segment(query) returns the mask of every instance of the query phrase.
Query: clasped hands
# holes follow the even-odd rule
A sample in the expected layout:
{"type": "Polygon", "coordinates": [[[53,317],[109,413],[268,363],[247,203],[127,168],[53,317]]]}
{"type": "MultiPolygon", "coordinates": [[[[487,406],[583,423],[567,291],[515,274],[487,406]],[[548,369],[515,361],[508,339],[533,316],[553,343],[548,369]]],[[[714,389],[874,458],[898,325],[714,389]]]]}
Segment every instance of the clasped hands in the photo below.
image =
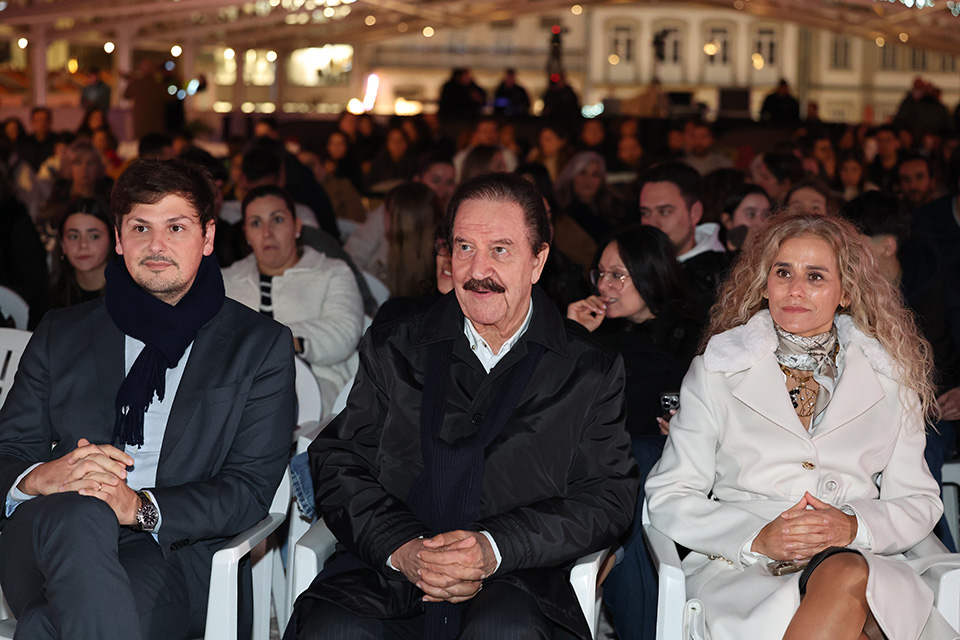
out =
{"type": "Polygon", "coordinates": [[[107,503],[112,509],[121,525],[131,525],[136,523],[136,513],[140,506],[139,496],[125,482],[127,474],[126,468],[134,462],[129,455],[110,445],[94,445],[82,437],[77,444],[77,448],[60,458],[39,465],[24,477],[17,488],[27,495],[37,496],[74,491],[82,495],[95,497],[107,503]]]}
{"type": "Polygon", "coordinates": [[[482,586],[482,581],[496,570],[496,559],[489,541],[484,534],[473,531],[457,530],[436,535],[431,538],[413,539],[398,548],[391,556],[391,563],[411,582],[424,592],[423,601],[428,602],[446,602],[457,603],[472,599],[482,586]]]}
{"type": "Polygon", "coordinates": [[[807,491],[799,502],[785,511],[761,530],[753,542],[751,550],[775,560],[786,560],[801,561],[808,560],[817,553],[829,547],[844,547],[852,543],[857,533],[857,518],[817,499],[807,491]]]}

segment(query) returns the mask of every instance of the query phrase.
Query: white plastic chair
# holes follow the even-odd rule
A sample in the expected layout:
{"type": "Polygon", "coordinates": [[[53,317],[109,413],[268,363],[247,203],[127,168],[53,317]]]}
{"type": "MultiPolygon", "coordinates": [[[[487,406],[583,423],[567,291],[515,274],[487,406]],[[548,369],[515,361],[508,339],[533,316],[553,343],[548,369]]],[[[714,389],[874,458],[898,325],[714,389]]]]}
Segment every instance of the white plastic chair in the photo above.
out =
{"type": "MultiPolygon", "coordinates": [[[[705,614],[702,602],[697,599],[686,599],[685,579],[676,545],[670,538],[650,524],[645,502],[642,513],[643,533],[659,578],[656,640],[694,640],[705,637],[705,614]]],[[[932,533],[904,554],[910,560],[940,556],[949,561],[932,567],[923,574],[924,579],[934,592],[937,609],[955,630],[960,630],[960,554],[949,554],[938,538],[932,533]]]]}
{"type": "MultiPolygon", "coordinates": [[[[255,525],[232,539],[213,556],[204,640],[236,640],[238,633],[238,619],[239,597],[238,573],[240,560],[248,554],[253,553],[253,631],[252,640],[268,640],[270,628],[270,600],[274,553],[264,552],[264,544],[267,538],[286,518],[290,501],[291,483],[288,469],[285,472],[265,518],[255,525]]],[[[0,622],[0,640],[13,640],[16,624],[12,617],[0,622]]]]}
{"type": "MultiPolygon", "coordinates": [[[[293,600],[308,588],[321,569],[324,561],[335,551],[336,539],[321,519],[311,527],[298,541],[292,564],[293,574],[293,600]]],[[[574,589],[593,638],[597,638],[602,590],[597,584],[598,575],[603,562],[609,553],[609,548],[580,558],[571,569],[570,582],[574,589]]]]}
{"type": "Polygon", "coordinates": [[[11,289],[0,285],[0,312],[5,315],[12,318],[17,329],[26,330],[28,325],[29,311],[29,305],[21,296],[11,289]]]}
{"type": "Polygon", "coordinates": [[[960,459],[956,459],[945,462],[942,467],[942,479],[944,514],[947,521],[948,527],[955,544],[960,544],[959,528],[960,524],[960,459]]]}
{"type": "Polygon", "coordinates": [[[30,331],[8,328],[0,328],[0,406],[1,408],[11,387],[12,387],[20,359],[32,335],[30,331]]]}
{"type": "Polygon", "coordinates": [[[300,357],[294,357],[296,374],[295,387],[298,405],[298,411],[297,424],[299,425],[307,422],[320,420],[322,412],[322,399],[319,385],[308,363],[300,357]]]}
{"type": "Polygon", "coordinates": [[[381,305],[390,298],[390,292],[387,286],[375,276],[365,271],[361,271],[362,274],[369,288],[372,295],[378,306],[381,305]]]}

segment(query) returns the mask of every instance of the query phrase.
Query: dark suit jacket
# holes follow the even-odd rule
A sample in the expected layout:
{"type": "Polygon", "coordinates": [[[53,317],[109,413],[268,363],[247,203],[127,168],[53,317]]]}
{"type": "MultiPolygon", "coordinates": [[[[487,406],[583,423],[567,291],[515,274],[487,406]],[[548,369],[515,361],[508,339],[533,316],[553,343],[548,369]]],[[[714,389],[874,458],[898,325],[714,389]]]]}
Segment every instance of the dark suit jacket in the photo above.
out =
{"type": "Polygon", "coordinates": [[[624,426],[623,367],[619,356],[595,343],[578,325],[564,321],[549,298],[535,286],[534,311],[529,328],[516,345],[488,375],[464,336],[464,317],[453,292],[441,299],[429,311],[370,328],[360,349],[360,368],[345,411],[310,446],[311,463],[317,481],[317,508],[339,541],[370,568],[340,575],[313,587],[313,594],[368,616],[393,617],[418,610],[421,592],[384,563],[391,552],[409,540],[434,533],[412,513],[403,501],[423,467],[419,435],[422,385],[430,343],[454,339],[446,413],[440,437],[451,443],[473,432],[511,368],[527,353],[529,342],[539,342],[546,348],[510,420],[487,449],[479,519],[469,529],[490,531],[503,557],[494,579],[508,580],[535,596],[546,616],[581,636],[588,631],[562,568],[579,557],[611,545],[633,520],[638,478],[624,426]]]}
{"type": "MultiPolygon", "coordinates": [[[[198,332],[168,419],[153,492],[162,515],[158,539],[165,557],[177,556],[191,587],[191,602],[205,602],[212,554],[232,537],[265,517],[286,464],[296,418],[292,337],[288,329],[227,298],[220,312],[198,332]]],[[[113,432],[115,395],[124,375],[124,337],[106,311],[103,299],[46,314],[23,354],[12,388],[0,412],[0,491],[5,498],[13,482],[30,465],[64,456],[82,436],[94,443],[109,443],[113,432]]]]}

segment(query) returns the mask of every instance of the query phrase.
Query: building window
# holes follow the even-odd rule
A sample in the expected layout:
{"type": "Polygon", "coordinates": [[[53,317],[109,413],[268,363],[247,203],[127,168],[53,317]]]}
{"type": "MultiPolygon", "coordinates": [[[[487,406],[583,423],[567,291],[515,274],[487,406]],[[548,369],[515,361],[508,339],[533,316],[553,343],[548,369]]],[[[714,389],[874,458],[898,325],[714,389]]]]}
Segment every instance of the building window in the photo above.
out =
{"type": "Polygon", "coordinates": [[[709,29],[707,36],[708,40],[704,47],[704,51],[706,56],[707,64],[714,66],[726,66],[729,62],[728,32],[725,27],[713,27],[709,29]]]}
{"type": "Polygon", "coordinates": [[[678,29],[674,27],[666,27],[656,31],[654,37],[654,45],[657,59],[663,63],[669,65],[679,65],[682,61],[682,37],[678,29]]]}
{"type": "Polygon", "coordinates": [[[353,62],[353,47],[349,45],[336,45],[328,44],[321,47],[298,49],[291,52],[289,63],[287,67],[287,77],[293,85],[309,87],[318,86],[342,86],[349,83],[353,62]]]}
{"type": "Polygon", "coordinates": [[[563,26],[561,20],[559,16],[542,16],[540,19],[540,25],[541,29],[551,29],[555,25],[563,26]]]}
{"type": "Polygon", "coordinates": [[[760,54],[766,64],[773,65],[777,63],[777,56],[776,33],[774,29],[769,27],[757,29],[755,52],[760,54]]]}
{"type": "Polygon", "coordinates": [[[634,60],[635,41],[632,26],[614,26],[611,45],[611,54],[618,56],[622,62],[630,62],[634,60]]]}
{"type": "Polygon", "coordinates": [[[831,45],[831,69],[838,70],[851,70],[851,41],[848,36],[836,34],[832,36],[831,45]]]}
{"type": "Polygon", "coordinates": [[[955,56],[948,54],[942,54],[941,59],[941,72],[953,73],[957,71],[957,59],[955,56]]]}
{"type": "Polygon", "coordinates": [[[925,50],[917,49],[911,49],[910,62],[911,69],[914,71],[925,71],[927,67],[927,56],[925,50]]]}
{"type": "Polygon", "coordinates": [[[897,71],[899,66],[898,61],[898,50],[894,47],[890,45],[878,48],[880,49],[880,69],[887,71],[897,71]]]}

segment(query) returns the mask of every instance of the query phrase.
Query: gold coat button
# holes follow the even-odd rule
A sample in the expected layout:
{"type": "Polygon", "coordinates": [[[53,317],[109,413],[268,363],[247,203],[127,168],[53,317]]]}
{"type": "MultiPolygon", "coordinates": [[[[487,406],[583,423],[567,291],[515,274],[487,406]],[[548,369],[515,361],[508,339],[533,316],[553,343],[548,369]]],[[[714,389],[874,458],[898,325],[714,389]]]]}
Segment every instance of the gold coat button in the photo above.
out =
{"type": "Polygon", "coordinates": [[[807,470],[812,470],[816,468],[816,466],[813,462],[807,461],[803,461],[802,464],[803,468],[807,470]]]}

